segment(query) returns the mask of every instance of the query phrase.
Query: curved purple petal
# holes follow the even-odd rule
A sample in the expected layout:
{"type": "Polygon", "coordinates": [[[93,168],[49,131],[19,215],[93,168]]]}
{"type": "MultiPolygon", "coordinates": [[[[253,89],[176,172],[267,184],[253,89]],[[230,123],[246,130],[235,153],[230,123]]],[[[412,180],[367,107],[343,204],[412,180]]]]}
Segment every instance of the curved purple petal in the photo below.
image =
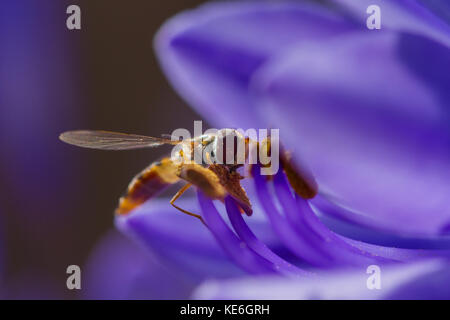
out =
{"type": "Polygon", "coordinates": [[[414,280],[409,282],[404,285],[399,287],[383,298],[389,299],[413,300],[446,300],[450,299],[450,290],[448,290],[448,285],[450,282],[450,270],[448,261],[442,267],[421,276],[416,277],[414,280]]]}
{"type": "Polygon", "coordinates": [[[328,267],[333,265],[332,257],[326,252],[319,250],[316,238],[312,237],[308,234],[301,232],[297,232],[289,222],[282,215],[275,205],[273,198],[269,192],[266,180],[259,172],[259,166],[255,165],[252,168],[252,174],[255,181],[255,186],[257,197],[275,232],[285,246],[301,259],[314,266],[321,267],[328,267]]]}
{"type": "MultiPolygon", "coordinates": [[[[261,71],[255,87],[261,98],[261,114],[266,115],[267,120],[283,130],[287,147],[294,146],[294,154],[309,166],[320,187],[320,193],[336,204],[350,210],[351,214],[345,218],[358,224],[407,236],[444,236],[450,222],[450,183],[450,150],[449,109],[442,99],[442,86],[448,88],[450,82],[442,83],[438,88],[427,86],[422,78],[416,76],[414,66],[420,61],[400,63],[399,59],[406,56],[405,48],[430,44],[419,36],[384,33],[370,36],[354,34],[319,46],[299,47],[261,71]]],[[[432,56],[422,56],[420,70],[424,70],[427,64],[436,79],[448,79],[449,49],[433,43],[440,50],[434,50],[432,56]]]]}
{"type": "Polygon", "coordinates": [[[323,7],[296,3],[236,2],[234,3],[210,3],[193,10],[182,13],[169,20],[160,30],[155,40],[155,45],[159,60],[166,75],[180,95],[212,124],[224,127],[257,127],[260,123],[249,89],[252,77],[256,70],[275,55],[296,43],[328,39],[353,29],[352,24],[323,7]]]}
{"type": "Polygon", "coordinates": [[[245,242],[247,246],[261,256],[274,264],[279,272],[285,274],[303,276],[312,276],[309,272],[302,270],[283,259],[267,247],[263,242],[258,239],[246,224],[238,207],[234,200],[229,196],[225,199],[225,203],[229,219],[234,229],[241,240],[245,242]]]}
{"type": "Polygon", "coordinates": [[[408,264],[389,266],[380,265],[380,289],[369,289],[367,283],[371,274],[367,274],[367,267],[358,269],[340,270],[321,274],[319,278],[310,279],[306,278],[299,279],[273,278],[267,277],[263,279],[247,278],[221,281],[213,280],[204,282],[194,293],[194,298],[199,299],[287,299],[291,300],[306,299],[393,299],[405,297],[412,298],[439,298],[444,299],[448,297],[448,292],[442,282],[437,292],[432,291],[436,288],[428,283],[436,283],[438,279],[447,279],[443,274],[448,275],[449,265],[447,261],[437,260],[432,260],[408,264]],[[408,288],[412,288],[408,295],[403,295],[408,288]],[[421,285],[414,285],[419,280],[421,285]]]}
{"type": "MultiPolygon", "coordinates": [[[[206,226],[197,219],[183,214],[171,206],[168,199],[161,199],[157,198],[149,201],[125,216],[116,216],[115,220],[117,228],[124,233],[143,245],[153,253],[158,255],[165,263],[174,267],[182,268],[194,278],[215,277],[226,277],[242,275],[243,273],[225,254],[222,249],[206,226]]],[[[252,230],[261,241],[277,252],[284,250],[259,212],[255,212],[249,224],[252,230]]],[[[176,201],[180,207],[195,213],[202,213],[195,198],[186,197],[176,201]]]]}
{"type": "MultiPolygon", "coordinates": [[[[243,274],[240,270],[229,260],[206,227],[197,219],[182,213],[171,206],[168,199],[153,199],[125,216],[116,216],[115,220],[117,228],[124,233],[143,245],[152,252],[157,255],[169,266],[181,268],[193,278],[216,277],[228,277],[243,274]]],[[[200,212],[195,199],[184,198],[177,201],[179,206],[192,212],[200,212]]]]}
{"type": "MultiPolygon", "coordinates": [[[[212,4],[175,17],[162,28],[156,40],[156,45],[163,67],[178,91],[214,124],[216,115],[220,110],[220,124],[234,127],[256,125],[263,118],[270,119],[265,125],[282,127],[285,132],[294,133],[286,139],[298,143],[297,134],[302,133],[301,142],[306,148],[314,149],[317,141],[326,141],[327,135],[337,131],[347,143],[342,146],[329,139],[335,147],[332,154],[347,156],[334,160],[334,168],[315,164],[322,177],[328,176],[333,182],[320,186],[337,203],[355,211],[351,218],[360,224],[410,236],[426,236],[445,233],[448,227],[445,211],[449,209],[444,198],[448,190],[442,182],[447,180],[448,176],[437,177],[436,172],[449,172],[446,167],[449,138],[446,122],[449,118],[446,104],[450,91],[447,87],[449,75],[445,72],[449,57],[446,48],[430,40],[412,35],[393,35],[366,32],[331,42],[326,40],[356,29],[354,25],[349,23],[320,7],[321,11],[299,4],[247,4],[212,4]],[[291,70],[293,77],[283,76],[285,89],[296,92],[293,96],[275,92],[271,74],[282,68],[291,70]],[[431,210],[434,216],[422,221],[406,224],[412,211],[422,217],[431,210]],[[272,100],[273,110],[260,109],[255,97],[272,100]],[[286,114],[298,132],[273,117],[274,112],[279,118],[286,114]],[[287,55],[292,60],[300,59],[292,68],[284,53],[296,46],[300,48],[287,55]],[[289,111],[279,112],[284,99],[294,102],[289,111]],[[365,191],[364,197],[346,198],[355,189],[365,191]],[[356,183],[345,183],[349,172],[359,176],[356,183]],[[298,116],[310,123],[305,126],[298,126],[298,116]],[[265,24],[273,26],[274,35],[261,26],[265,24]],[[355,139],[355,128],[364,133],[362,138],[355,139]],[[304,131],[320,131],[313,139],[304,131]],[[311,105],[299,110],[297,101],[311,105]],[[316,104],[329,104],[324,109],[314,108],[316,104]],[[399,190],[408,196],[392,197],[399,190]],[[315,41],[321,43],[315,47],[307,44],[315,41]],[[417,203],[408,199],[427,199],[417,203]],[[342,169],[356,162],[350,170],[342,169]],[[369,144],[372,152],[364,152],[369,144]],[[323,112],[327,115],[325,119],[319,118],[323,112]],[[265,41],[260,41],[263,32],[265,41]],[[362,104],[366,107],[354,109],[362,104]]],[[[395,5],[384,18],[390,30],[405,30],[429,36],[445,44],[446,27],[435,21],[430,13],[412,2],[406,1],[402,9],[395,5]],[[415,25],[418,16],[427,18],[423,24],[415,25]]],[[[329,158],[322,156],[321,163],[329,158]]]]}
{"type": "Polygon", "coordinates": [[[147,251],[115,231],[110,231],[102,238],[93,250],[87,264],[83,269],[83,280],[82,294],[84,299],[187,299],[196,282],[174,270],[162,264],[147,251]]]}
{"type": "MultiPolygon", "coordinates": [[[[285,175],[280,171],[274,178],[274,195],[268,192],[266,183],[255,165],[252,172],[258,191],[259,199],[268,199],[276,195],[291,228],[305,238],[309,240],[305,245],[310,245],[313,249],[323,254],[332,259],[326,264],[322,266],[328,267],[339,266],[343,267],[367,265],[372,263],[383,264],[398,262],[412,262],[426,258],[441,258],[450,256],[450,250],[416,250],[397,248],[395,244],[391,244],[391,246],[380,246],[358,241],[336,234],[323,224],[312,210],[308,202],[297,196],[295,200],[286,181],[285,175]]],[[[300,255],[308,254],[309,250],[304,249],[305,243],[298,242],[297,238],[293,238],[290,247],[301,245],[300,255]]],[[[274,206],[264,207],[260,208],[270,217],[272,215],[271,210],[277,210],[274,206]]],[[[281,237],[281,242],[286,243],[286,239],[281,237]]],[[[279,215],[276,220],[285,219],[279,215]]],[[[293,251],[299,254],[299,251],[293,251]]]]}
{"type": "Polygon", "coordinates": [[[340,235],[352,239],[357,239],[366,243],[371,243],[386,247],[394,247],[416,249],[427,249],[421,252],[433,252],[437,253],[441,250],[450,248],[450,237],[439,236],[420,237],[416,237],[409,235],[388,232],[384,230],[380,230],[375,227],[368,228],[363,224],[355,223],[354,212],[344,209],[319,196],[312,200],[311,204],[320,214],[320,219],[323,224],[340,235]]]}
{"type": "Polygon", "coordinates": [[[309,237],[313,238],[317,249],[328,254],[335,262],[347,266],[358,266],[369,263],[380,262],[389,262],[400,261],[396,259],[388,259],[379,254],[374,254],[359,247],[350,244],[327,228],[317,217],[310,207],[308,201],[296,195],[296,199],[293,197],[288,185],[285,175],[279,170],[274,179],[274,189],[280,203],[290,223],[296,227],[301,234],[309,234],[309,237]]]}
{"type": "MultiPolygon", "coordinates": [[[[282,171],[273,179],[275,194],[270,192],[268,188],[272,182],[259,174],[260,166],[254,165],[252,172],[255,182],[256,194],[261,203],[253,202],[255,215],[244,220],[235,202],[229,197],[225,199],[226,211],[236,235],[210,200],[198,191],[200,208],[196,207],[194,199],[185,198],[178,205],[192,212],[200,212],[206,225],[189,216],[181,214],[164,199],[155,199],[126,215],[116,217],[116,224],[119,229],[137,240],[161,258],[165,266],[175,270],[193,283],[209,277],[235,277],[242,274],[235,265],[252,274],[282,274],[291,277],[305,276],[310,277],[315,274],[297,268],[299,262],[287,254],[278,255],[279,250],[272,251],[282,244],[296,256],[310,265],[326,268],[355,266],[359,267],[372,264],[385,264],[391,262],[412,262],[429,257],[449,256],[449,251],[411,250],[376,246],[349,239],[338,235],[327,229],[318,218],[304,199],[294,198],[282,171]],[[273,238],[268,230],[260,226],[268,223],[259,216],[263,213],[266,215],[279,240],[273,238]],[[281,204],[281,211],[277,208],[275,195],[281,204]],[[305,228],[297,228],[301,223],[305,228]],[[220,247],[225,251],[225,256],[220,247]]],[[[250,189],[248,193],[251,199],[255,199],[254,192],[250,189]]]]}
{"type": "Polygon", "coordinates": [[[207,197],[199,190],[198,192],[198,196],[203,218],[208,228],[221,246],[228,255],[235,263],[248,272],[255,274],[266,274],[275,273],[278,271],[276,266],[274,263],[258,254],[250,248],[248,248],[245,242],[238,238],[224,221],[212,202],[212,200],[207,197]]]}
{"type": "Polygon", "coordinates": [[[422,5],[426,7],[435,14],[443,18],[443,20],[450,24],[450,4],[448,1],[444,0],[419,0],[419,1],[422,5]]]}
{"type": "Polygon", "coordinates": [[[276,175],[274,179],[274,187],[275,193],[286,215],[287,219],[301,234],[308,235],[316,245],[317,250],[327,253],[335,262],[344,260],[347,264],[351,265],[355,263],[358,264],[368,261],[360,256],[360,252],[355,252],[354,248],[347,246],[348,251],[343,253],[338,247],[343,244],[336,236],[321,224],[316,222],[316,218],[307,201],[297,196],[297,202],[293,197],[288,185],[286,177],[281,170],[276,175]],[[353,250],[356,256],[351,254],[353,250]]]}
{"type": "Polygon", "coordinates": [[[381,30],[388,29],[386,30],[405,31],[420,35],[426,36],[449,46],[450,44],[450,25],[447,24],[436,15],[439,7],[440,14],[444,13],[442,9],[446,6],[448,9],[448,4],[443,4],[446,0],[436,0],[443,3],[439,4],[434,0],[399,0],[395,1],[387,0],[361,0],[357,1],[349,0],[336,0],[335,2],[351,12],[356,19],[359,20],[362,31],[370,32],[366,27],[366,19],[370,16],[366,12],[367,8],[372,5],[379,6],[381,14],[381,30]]]}

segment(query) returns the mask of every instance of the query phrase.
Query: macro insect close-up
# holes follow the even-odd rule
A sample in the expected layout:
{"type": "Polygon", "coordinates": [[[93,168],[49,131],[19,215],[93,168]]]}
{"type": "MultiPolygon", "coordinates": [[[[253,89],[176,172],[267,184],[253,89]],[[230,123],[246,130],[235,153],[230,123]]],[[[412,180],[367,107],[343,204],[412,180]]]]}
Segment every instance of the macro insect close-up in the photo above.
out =
{"type": "Polygon", "coordinates": [[[203,316],[218,318],[234,315],[277,317],[301,308],[297,300],[450,300],[450,6],[446,0],[247,0],[150,2],[145,0],[3,1],[0,5],[0,135],[2,143],[0,194],[0,298],[10,300],[172,300],[167,304],[151,301],[152,311],[163,311],[169,318],[203,316]]]}
{"type": "MultiPolygon", "coordinates": [[[[237,202],[243,212],[250,216],[252,212],[251,203],[240,183],[244,177],[237,172],[238,168],[243,166],[254,149],[255,153],[255,164],[261,164],[258,155],[260,151],[270,153],[268,139],[266,139],[260,144],[232,129],[222,129],[216,133],[193,138],[186,141],[104,131],[82,130],[66,132],[60,135],[60,139],[67,143],[86,148],[105,150],[124,150],[142,148],[151,148],[163,145],[181,145],[174,159],[166,157],[146,168],[132,180],[128,187],[127,192],[120,200],[116,213],[125,214],[155,196],[167,187],[182,180],[187,182],[174,196],[170,201],[173,206],[182,212],[198,218],[203,221],[200,215],[189,212],[175,205],[174,202],[192,185],[202,190],[205,194],[214,199],[223,201],[228,194],[237,202]],[[238,163],[238,157],[237,153],[240,143],[242,147],[244,163],[238,163]],[[201,153],[202,163],[195,162],[194,153],[201,153]],[[227,160],[227,152],[232,152],[231,159],[227,160]],[[210,150],[206,150],[210,146],[210,150]]],[[[313,198],[317,192],[317,186],[310,178],[302,176],[300,171],[296,170],[286,151],[280,157],[282,165],[291,184],[297,194],[305,198],[313,198]]]]}

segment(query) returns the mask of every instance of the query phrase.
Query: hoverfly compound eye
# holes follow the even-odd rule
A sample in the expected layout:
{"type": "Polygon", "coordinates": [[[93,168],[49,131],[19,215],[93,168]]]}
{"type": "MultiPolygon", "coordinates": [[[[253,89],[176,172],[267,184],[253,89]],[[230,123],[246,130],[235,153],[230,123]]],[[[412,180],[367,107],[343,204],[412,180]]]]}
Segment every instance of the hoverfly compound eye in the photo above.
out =
{"type": "Polygon", "coordinates": [[[218,131],[216,140],[215,145],[214,155],[215,163],[219,164],[232,165],[237,165],[245,163],[245,137],[239,131],[232,129],[222,129],[218,131]]]}

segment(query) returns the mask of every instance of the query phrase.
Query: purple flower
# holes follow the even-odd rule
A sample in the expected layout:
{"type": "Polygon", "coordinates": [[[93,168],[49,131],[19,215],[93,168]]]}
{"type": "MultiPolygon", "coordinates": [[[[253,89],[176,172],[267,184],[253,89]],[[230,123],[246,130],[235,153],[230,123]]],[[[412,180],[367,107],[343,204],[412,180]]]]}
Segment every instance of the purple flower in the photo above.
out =
{"type": "Polygon", "coordinates": [[[84,276],[84,286],[82,291],[84,299],[186,299],[194,284],[172,269],[160,264],[154,256],[150,255],[144,250],[113,230],[105,235],[99,242],[93,251],[87,265],[83,268],[84,276]]]}
{"type": "Polygon", "coordinates": [[[381,281],[381,290],[368,290],[367,285],[368,276],[363,270],[337,271],[332,273],[328,272],[323,273],[320,278],[294,280],[289,278],[267,277],[263,279],[259,278],[233,279],[225,281],[210,280],[205,282],[197,288],[192,297],[198,299],[449,299],[448,288],[444,285],[450,281],[450,274],[447,263],[436,260],[430,260],[417,263],[390,266],[383,269],[381,281]]]}
{"type": "MultiPolygon", "coordinates": [[[[284,146],[292,151],[296,161],[311,172],[319,185],[319,195],[310,201],[294,196],[281,170],[270,182],[260,175],[258,166],[254,166],[248,192],[254,206],[255,216],[243,218],[233,198],[225,198],[225,205],[216,207],[210,199],[198,191],[198,209],[191,199],[182,205],[202,214],[208,228],[170,209],[169,204],[153,201],[124,217],[117,217],[118,227],[147,245],[167,260],[197,275],[200,279],[242,275],[230,265],[230,261],[248,274],[265,276],[236,280],[211,280],[198,290],[195,297],[219,298],[285,297],[290,298],[402,298],[413,278],[449,279],[446,269],[450,243],[450,138],[448,105],[450,88],[450,26],[416,1],[379,2],[382,12],[382,30],[367,30],[365,9],[373,2],[337,1],[335,6],[329,7],[299,3],[212,3],[174,17],[162,27],[156,38],[156,48],[162,67],[178,93],[212,124],[218,127],[263,128],[267,127],[280,128],[280,136],[284,146]],[[365,270],[368,265],[382,266],[389,290],[367,295],[365,270]],[[344,283],[350,287],[341,296],[336,288],[344,283]]],[[[408,297],[433,297],[430,292],[441,293],[436,298],[445,298],[449,295],[419,282],[408,297]]]]}

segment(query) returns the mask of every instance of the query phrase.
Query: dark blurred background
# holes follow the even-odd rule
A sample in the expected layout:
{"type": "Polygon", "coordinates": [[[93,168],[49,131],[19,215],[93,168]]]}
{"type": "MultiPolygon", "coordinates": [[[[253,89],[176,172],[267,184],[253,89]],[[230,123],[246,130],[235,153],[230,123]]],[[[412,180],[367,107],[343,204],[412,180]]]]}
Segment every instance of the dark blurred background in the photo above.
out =
{"type": "Polygon", "coordinates": [[[105,0],[67,1],[21,1],[5,0],[0,6],[0,52],[0,134],[2,146],[0,192],[0,232],[3,254],[3,282],[0,294],[7,298],[77,298],[78,291],[69,291],[66,287],[66,266],[73,264],[83,266],[95,244],[105,232],[113,227],[113,212],[118,200],[132,177],[167,150],[143,150],[123,152],[111,152],[82,149],[64,144],[58,140],[58,134],[63,131],[77,129],[101,129],[159,136],[180,127],[192,130],[194,120],[201,119],[177,95],[169,85],[158,65],[152,47],[153,36],[164,20],[185,9],[197,6],[201,1],[192,0],[150,1],[146,0],[120,1],[105,0]],[[67,30],[66,25],[66,9],[71,3],[81,7],[81,30],[67,30]]]}

